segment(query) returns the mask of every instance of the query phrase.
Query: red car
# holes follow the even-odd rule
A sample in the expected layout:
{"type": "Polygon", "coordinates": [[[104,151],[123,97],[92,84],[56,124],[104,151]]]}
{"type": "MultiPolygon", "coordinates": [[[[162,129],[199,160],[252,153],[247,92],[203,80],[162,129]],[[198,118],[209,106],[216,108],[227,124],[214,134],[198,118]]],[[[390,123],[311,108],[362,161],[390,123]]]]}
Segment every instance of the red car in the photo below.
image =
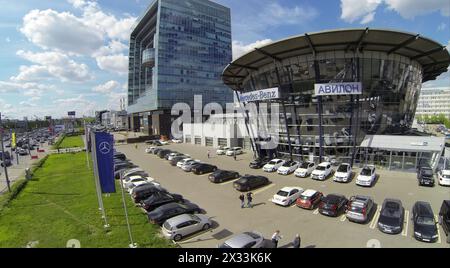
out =
{"type": "Polygon", "coordinates": [[[323,193],[315,190],[307,189],[309,190],[304,191],[296,201],[296,205],[299,207],[306,209],[313,209],[320,203],[322,196],[323,198],[323,193]]]}

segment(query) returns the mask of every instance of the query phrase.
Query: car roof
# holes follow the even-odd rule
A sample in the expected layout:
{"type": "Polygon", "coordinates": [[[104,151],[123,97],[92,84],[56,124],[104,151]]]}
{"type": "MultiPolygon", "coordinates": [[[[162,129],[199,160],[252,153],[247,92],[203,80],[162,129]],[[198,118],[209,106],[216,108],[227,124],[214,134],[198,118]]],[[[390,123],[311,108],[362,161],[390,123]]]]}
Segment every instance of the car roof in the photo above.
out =
{"type": "MultiPolygon", "coordinates": [[[[238,248],[243,246],[250,242],[254,241],[254,238],[248,235],[247,233],[251,233],[250,232],[246,232],[237,235],[225,241],[226,244],[234,248],[234,247],[238,248]]],[[[252,233],[256,234],[260,236],[260,234],[255,232],[251,232],[252,233]]]]}
{"type": "Polygon", "coordinates": [[[308,189],[302,193],[303,196],[310,197],[314,195],[314,194],[318,192],[316,190],[308,189]]]}
{"type": "Polygon", "coordinates": [[[354,205],[358,206],[359,205],[363,205],[367,204],[370,199],[372,198],[368,196],[356,195],[351,198],[351,204],[354,205]]]}
{"type": "Polygon", "coordinates": [[[192,219],[192,215],[188,214],[182,214],[171,218],[167,220],[171,226],[175,226],[181,223],[188,221],[192,219]]]}
{"type": "Polygon", "coordinates": [[[290,191],[295,189],[302,190],[302,188],[294,186],[289,186],[285,187],[283,187],[283,188],[279,190],[282,191],[290,192],[290,191]]]}
{"type": "Polygon", "coordinates": [[[329,162],[323,162],[318,165],[320,166],[327,166],[332,164],[329,162]]]}
{"type": "Polygon", "coordinates": [[[417,201],[415,204],[415,206],[419,215],[424,216],[429,216],[434,217],[434,215],[431,207],[429,203],[424,201],[417,201]]]}

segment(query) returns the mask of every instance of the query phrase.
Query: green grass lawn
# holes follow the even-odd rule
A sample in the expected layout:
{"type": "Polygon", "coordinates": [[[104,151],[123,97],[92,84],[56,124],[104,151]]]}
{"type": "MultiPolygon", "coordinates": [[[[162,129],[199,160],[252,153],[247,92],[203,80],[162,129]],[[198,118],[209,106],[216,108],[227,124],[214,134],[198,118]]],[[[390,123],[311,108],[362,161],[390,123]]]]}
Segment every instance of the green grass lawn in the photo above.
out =
{"type": "MultiPolygon", "coordinates": [[[[0,248],[12,248],[25,247],[29,242],[38,241],[37,247],[54,248],[66,247],[67,240],[74,239],[79,240],[82,248],[123,248],[128,247],[129,241],[128,234],[121,197],[120,188],[116,187],[119,192],[103,198],[109,223],[111,227],[109,233],[104,230],[97,199],[92,171],[86,168],[86,154],[82,153],[72,154],[51,155],[42,167],[36,171],[33,178],[15,200],[14,200],[0,212],[0,248]]],[[[135,207],[128,194],[125,193],[133,236],[139,247],[174,247],[171,243],[159,236],[159,226],[149,224],[146,215],[135,207]]]]}
{"type": "Polygon", "coordinates": [[[63,149],[67,148],[84,147],[84,143],[82,139],[82,136],[66,136],[59,146],[59,148],[63,149]]]}

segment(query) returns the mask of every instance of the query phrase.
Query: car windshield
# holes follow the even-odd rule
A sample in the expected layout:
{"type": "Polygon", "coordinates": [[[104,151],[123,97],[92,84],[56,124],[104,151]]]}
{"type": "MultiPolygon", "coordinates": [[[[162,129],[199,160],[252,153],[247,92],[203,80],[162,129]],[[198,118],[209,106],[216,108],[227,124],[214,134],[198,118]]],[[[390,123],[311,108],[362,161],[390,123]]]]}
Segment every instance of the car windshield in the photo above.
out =
{"type": "Polygon", "coordinates": [[[310,196],[301,195],[300,198],[302,200],[309,200],[310,198],[310,196]]]}
{"type": "Polygon", "coordinates": [[[417,220],[417,224],[428,225],[435,225],[434,219],[430,217],[418,217],[417,220]]]}
{"type": "Polygon", "coordinates": [[[371,170],[368,168],[364,168],[362,169],[360,174],[364,176],[370,176],[371,174],[371,170]]]}
{"type": "Polygon", "coordinates": [[[343,165],[339,166],[339,167],[337,171],[338,172],[347,172],[348,168],[348,166],[346,165],[343,165]]]}
{"type": "Polygon", "coordinates": [[[389,211],[398,211],[400,207],[400,205],[398,203],[394,202],[387,202],[385,206],[385,208],[389,211]]]}
{"type": "Polygon", "coordinates": [[[349,209],[349,210],[353,212],[362,213],[364,207],[363,204],[358,203],[354,204],[356,203],[352,203],[349,209]]]}
{"type": "Polygon", "coordinates": [[[133,183],[137,182],[141,182],[146,180],[142,178],[138,178],[140,179],[133,179],[132,181],[133,183]]]}
{"type": "Polygon", "coordinates": [[[433,174],[432,170],[430,169],[423,169],[422,172],[423,175],[428,176],[432,176],[433,174]]]}
{"type": "Polygon", "coordinates": [[[386,225],[391,226],[395,226],[400,225],[400,218],[392,216],[384,215],[380,215],[379,222],[386,225]]]}
{"type": "Polygon", "coordinates": [[[238,181],[243,184],[244,184],[248,182],[248,178],[242,178],[238,181]]]}
{"type": "Polygon", "coordinates": [[[295,165],[295,162],[291,161],[293,162],[289,161],[285,163],[284,162],[283,167],[290,167],[295,165]]]}
{"type": "Polygon", "coordinates": [[[317,166],[316,170],[323,171],[327,168],[323,166],[317,166]]]}
{"type": "Polygon", "coordinates": [[[274,165],[279,161],[277,160],[272,160],[267,164],[274,165]]]}
{"type": "Polygon", "coordinates": [[[220,245],[219,248],[231,248],[231,246],[227,245],[229,244],[224,243],[220,245]]]}
{"type": "Polygon", "coordinates": [[[300,167],[304,169],[307,169],[309,164],[310,163],[304,162],[306,163],[302,163],[300,167]]]}
{"type": "Polygon", "coordinates": [[[277,195],[285,197],[288,196],[289,193],[285,191],[281,190],[277,192],[277,195]]]}

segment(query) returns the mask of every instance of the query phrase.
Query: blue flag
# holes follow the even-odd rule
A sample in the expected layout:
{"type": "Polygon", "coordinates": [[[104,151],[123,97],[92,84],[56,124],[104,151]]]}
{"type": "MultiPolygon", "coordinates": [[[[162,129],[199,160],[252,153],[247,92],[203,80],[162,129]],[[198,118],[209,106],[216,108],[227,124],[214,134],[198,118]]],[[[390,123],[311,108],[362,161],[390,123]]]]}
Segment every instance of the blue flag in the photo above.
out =
{"type": "Polygon", "coordinates": [[[116,193],[114,175],[113,149],[114,141],[113,136],[105,132],[95,132],[96,155],[97,159],[98,174],[100,182],[102,193],[116,193]]]}

